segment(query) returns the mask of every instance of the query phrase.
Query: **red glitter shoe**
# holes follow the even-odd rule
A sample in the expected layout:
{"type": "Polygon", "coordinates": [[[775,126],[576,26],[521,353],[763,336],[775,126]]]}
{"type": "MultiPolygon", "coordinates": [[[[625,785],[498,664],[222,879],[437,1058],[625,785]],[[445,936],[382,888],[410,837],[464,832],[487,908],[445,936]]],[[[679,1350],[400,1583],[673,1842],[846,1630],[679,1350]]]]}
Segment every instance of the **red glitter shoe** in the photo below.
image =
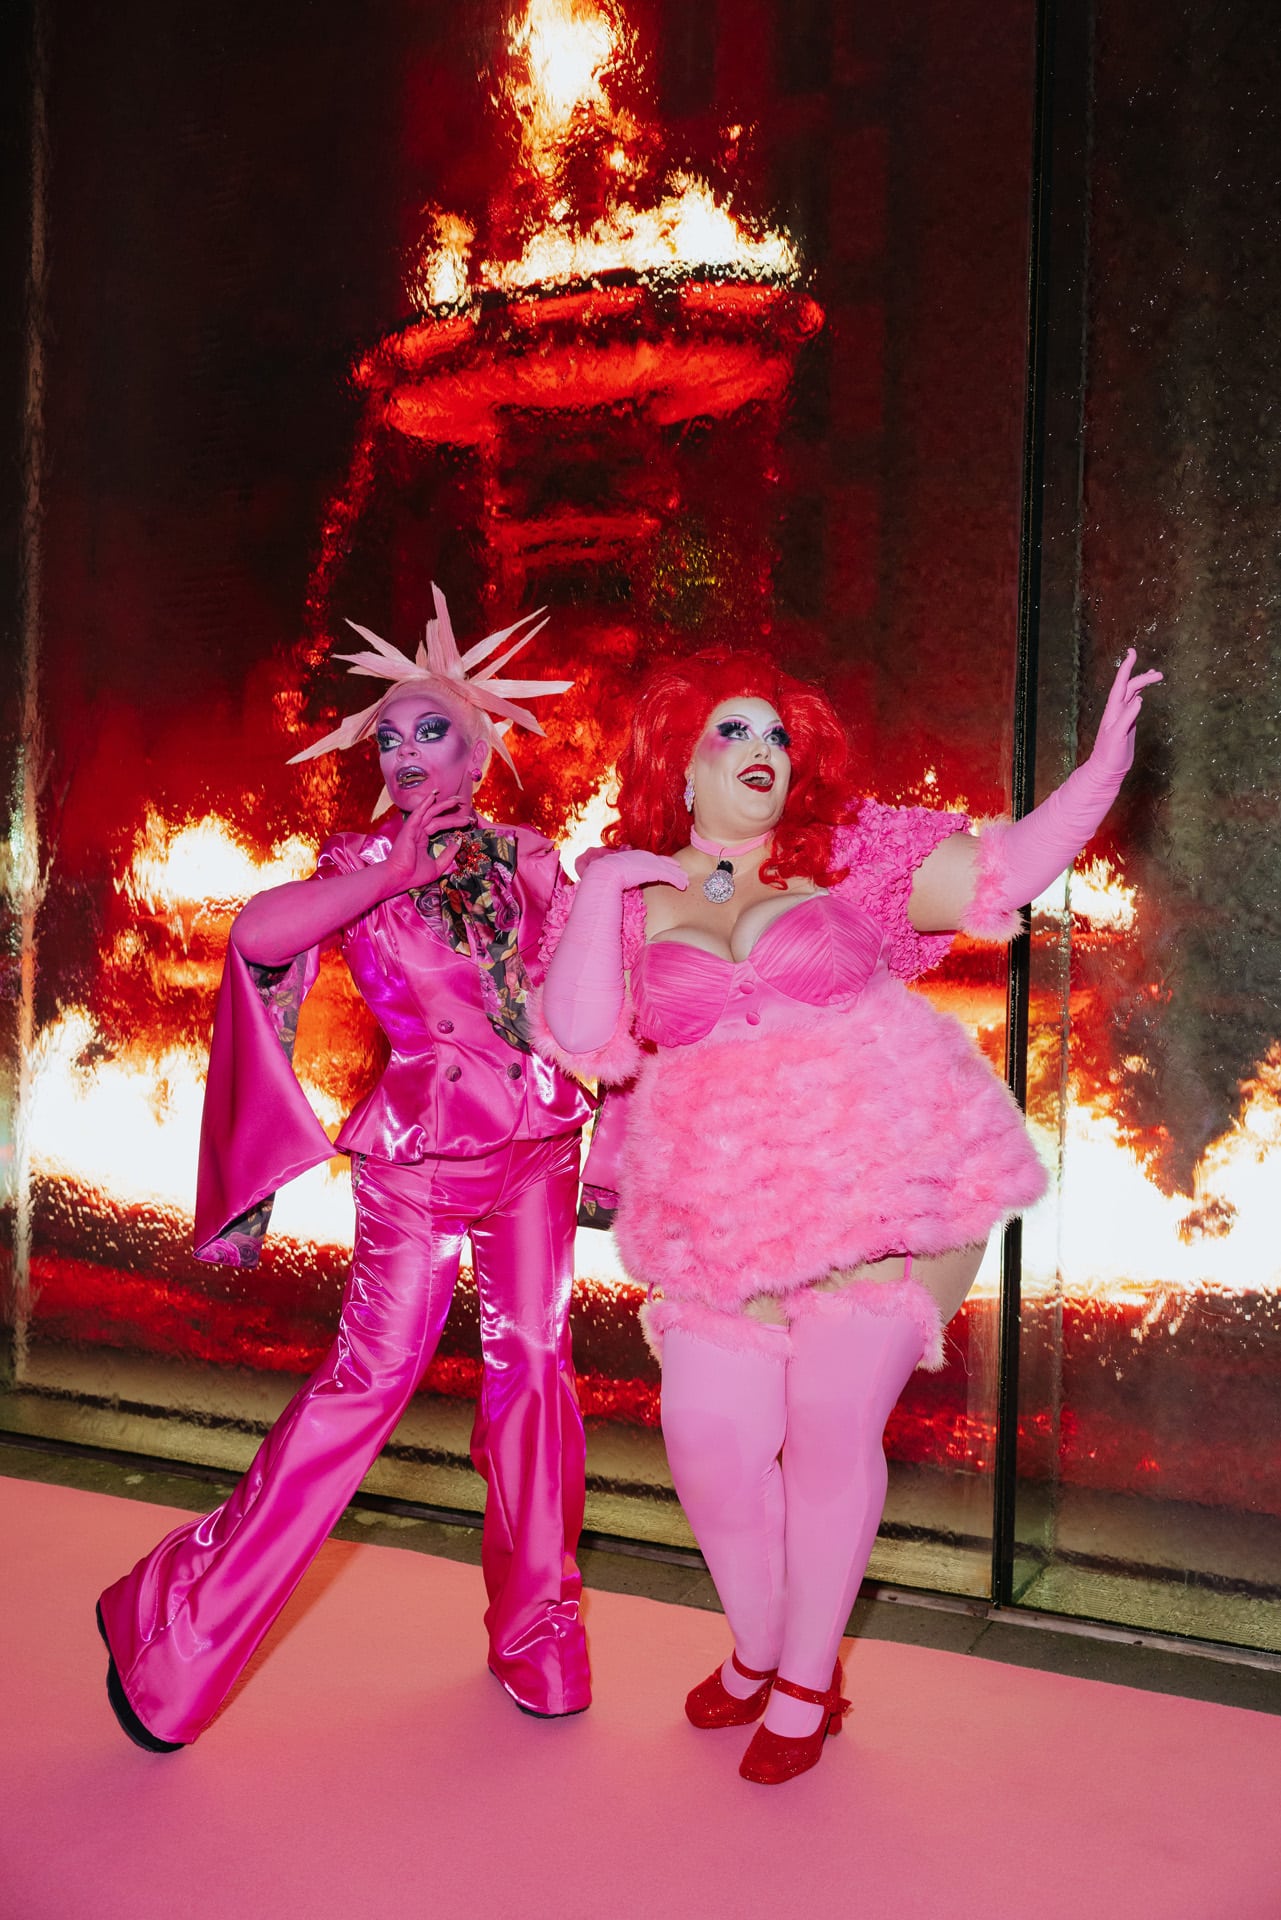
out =
{"type": "Polygon", "coordinates": [[[754,1692],[742,1699],[730,1694],[723,1684],[719,1667],[688,1694],[685,1703],[685,1714],[694,1726],[706,1730],[751,1724],[764,1712],[777,1669],[762,1671],[747,1669],[732,1652],[731,1665],[741,1677],[762,1682],[754,1692]]]}
{"type": "Polygon", "coordinates": [[[790,1737],[781,1735],[764,1726],[758,1728],[743,1757],[739,1771],[746,1780],[762,1784],[780,1784],[814,1767],[821,1756],[825,1738],[839,1734],[851,1703],[841,1697],[842,1671],[838,1660],[834,1670],[831,1688],[823,1693],[776,1677],[773,1684],[778,1692],[827,1709],[814,1731],[806,1736],[790,1737]]]}

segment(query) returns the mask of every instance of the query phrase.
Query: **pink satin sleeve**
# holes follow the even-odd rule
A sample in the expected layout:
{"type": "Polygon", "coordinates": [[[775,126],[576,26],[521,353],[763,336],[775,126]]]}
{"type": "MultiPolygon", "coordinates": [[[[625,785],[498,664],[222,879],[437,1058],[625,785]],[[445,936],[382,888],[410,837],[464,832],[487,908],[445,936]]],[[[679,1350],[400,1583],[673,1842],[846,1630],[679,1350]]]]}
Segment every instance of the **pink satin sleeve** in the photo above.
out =
{"type": "MultiPolygon", "coordinates": [[[[244,1264],[233,1246],[221,1239],[225,1230],[295,1176],[329,1159],[335,1151],[303,1092],[247,964],[234,945],[229,945],[216,1007],[200,1139],[194,1231],[197,1257],[215,1264],[244,1264]]],[[[314,979],[318,961],[314,951],[304,957],[303,991],[314,979]]]]}

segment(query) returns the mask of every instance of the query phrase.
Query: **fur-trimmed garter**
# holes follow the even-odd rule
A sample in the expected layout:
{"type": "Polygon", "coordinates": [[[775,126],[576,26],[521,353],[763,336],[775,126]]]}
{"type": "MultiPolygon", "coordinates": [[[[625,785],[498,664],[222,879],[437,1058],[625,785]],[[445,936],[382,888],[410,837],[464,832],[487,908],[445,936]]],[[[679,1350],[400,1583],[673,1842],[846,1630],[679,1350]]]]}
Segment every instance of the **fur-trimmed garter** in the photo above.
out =
{"type": "Polygon", "coordinates": [[[608,1086],[620,1086],[635,1077],[644,1056],[631,1028],[633,1013],[629,991],[625,991],[623,1005],[616,1031],[603,1046],[590,1052],[570,1053],[559,1045],[547,1024],[542,1005],[542,988],[533,988],[527,998],[526,1005],[532,1045],[539,1055],[579,1080],[594,1080],[608,1086]]]}
{"type": "Polygon", "coordinates": [[[961,930],[977,939],[1005,942],[1013,939],[1024,930],[1026,924],[1018,905],[1009,905],[1009,877],[1004,845],[1011,823],[1006,820],[994,820],[982,825],[978,832],[978,860],[974,895],[961,921],[961,930]]]}
{"type": "Polygon", "coordinates": [[[780,1362],[786,1362],[791,1349],[786,1326],[768,1324],[743,1313],[721,1312],[692,1301],[658,1296],[650,1299],[640,1308],[640,1322],[647,1345],[661,1365],[663,1336],[669,1328],[678,1328],[713,1345],[732,1351],[754,1352],[780,1362]]]}
{"type": "Polygon", "coordinates": [[[906,1277],[893,1281],[862,1280],[835,1287],[802,1287],[782,1301],[791,1322],[803,1317],[839,1316],[861,1313],[882,1317],[912,1319],[921,1335],[923,1352],[917,1368],[937,1373],[944,1365],[943,1324],[939,1308],[931,1292],[914,1278],[906,1277]]]}

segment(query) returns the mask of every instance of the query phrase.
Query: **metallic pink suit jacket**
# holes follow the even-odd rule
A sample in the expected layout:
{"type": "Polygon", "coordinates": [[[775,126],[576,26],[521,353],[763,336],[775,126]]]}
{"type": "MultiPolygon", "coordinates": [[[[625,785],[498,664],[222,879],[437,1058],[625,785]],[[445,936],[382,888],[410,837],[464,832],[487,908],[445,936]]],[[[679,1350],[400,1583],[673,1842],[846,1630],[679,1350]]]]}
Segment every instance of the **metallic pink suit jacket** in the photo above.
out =
{"type": "MultiPolygon", "coordinates": [[[[339,941],[354,982],[387,1036],[391,1055],[378,1081],[331,1143],[305,1097],[245,960],[230,945],[216,1010],[202,1127],[195,1216],[197,1254],[219,1260],[218,1240],[229,1225],[292,1178],[343,1150],[402,1164],[432,1154],[467,1156],[486,1153],[514,1139],[542,1139],[572,1131],[589,1117],[594,1104],[579,1084],[537,1054],[522,1054],[503,1042],[486,1017],[480,969],[425,924],[411,898],[399,894],[344,928],[339,941]]],[[[521,912],[518,942],[528,971],[537,980],[540,937],[552,896],[562,882],[556,847],[531,829],[516,826],[517,866],[514,885],[521,912]]],[[[381,832],[336,834],[321,850],[315,881],[387,858],[391,838],[381,832]]],[[[298,981],[303,992],[315,978],[319,956],[313,951],[302,958],[298,981]]]]}

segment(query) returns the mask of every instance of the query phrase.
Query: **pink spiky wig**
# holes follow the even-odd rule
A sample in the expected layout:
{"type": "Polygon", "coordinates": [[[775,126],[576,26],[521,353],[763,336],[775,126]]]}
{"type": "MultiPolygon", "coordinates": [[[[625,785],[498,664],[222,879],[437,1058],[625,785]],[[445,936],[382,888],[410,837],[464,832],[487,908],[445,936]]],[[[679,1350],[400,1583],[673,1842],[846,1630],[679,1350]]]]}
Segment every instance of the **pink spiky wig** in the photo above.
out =
{"type": "MultiPolygon", "coordinates": [[[[519,783],[519,775],[502,735],[513,722],[542,737],[544,730],[534,714],[519,702],[567,691],[574,682],[500,678],[501,670],[548,624],[541,608],[478,641],[460,655],[443,593],[432,583],[435,617],[428,621],[424,638],[412,658],[364,626],[348,619],[346,623],[369,644],[369,650],[334,656],[349,663],[349,673],[390,683],[372,705],[344,719],[334,731],[290,758],[291,765],[354,745],[374,733],[382,708],[411,682],[427,682],[478,712],[481,736],[505,759],[519,783]],[[493,655],[518,633],[520,637],[495,659],[493,655]]],[[[385,786],[373,811],[376,819],[392,804],[385,786]]]]}

